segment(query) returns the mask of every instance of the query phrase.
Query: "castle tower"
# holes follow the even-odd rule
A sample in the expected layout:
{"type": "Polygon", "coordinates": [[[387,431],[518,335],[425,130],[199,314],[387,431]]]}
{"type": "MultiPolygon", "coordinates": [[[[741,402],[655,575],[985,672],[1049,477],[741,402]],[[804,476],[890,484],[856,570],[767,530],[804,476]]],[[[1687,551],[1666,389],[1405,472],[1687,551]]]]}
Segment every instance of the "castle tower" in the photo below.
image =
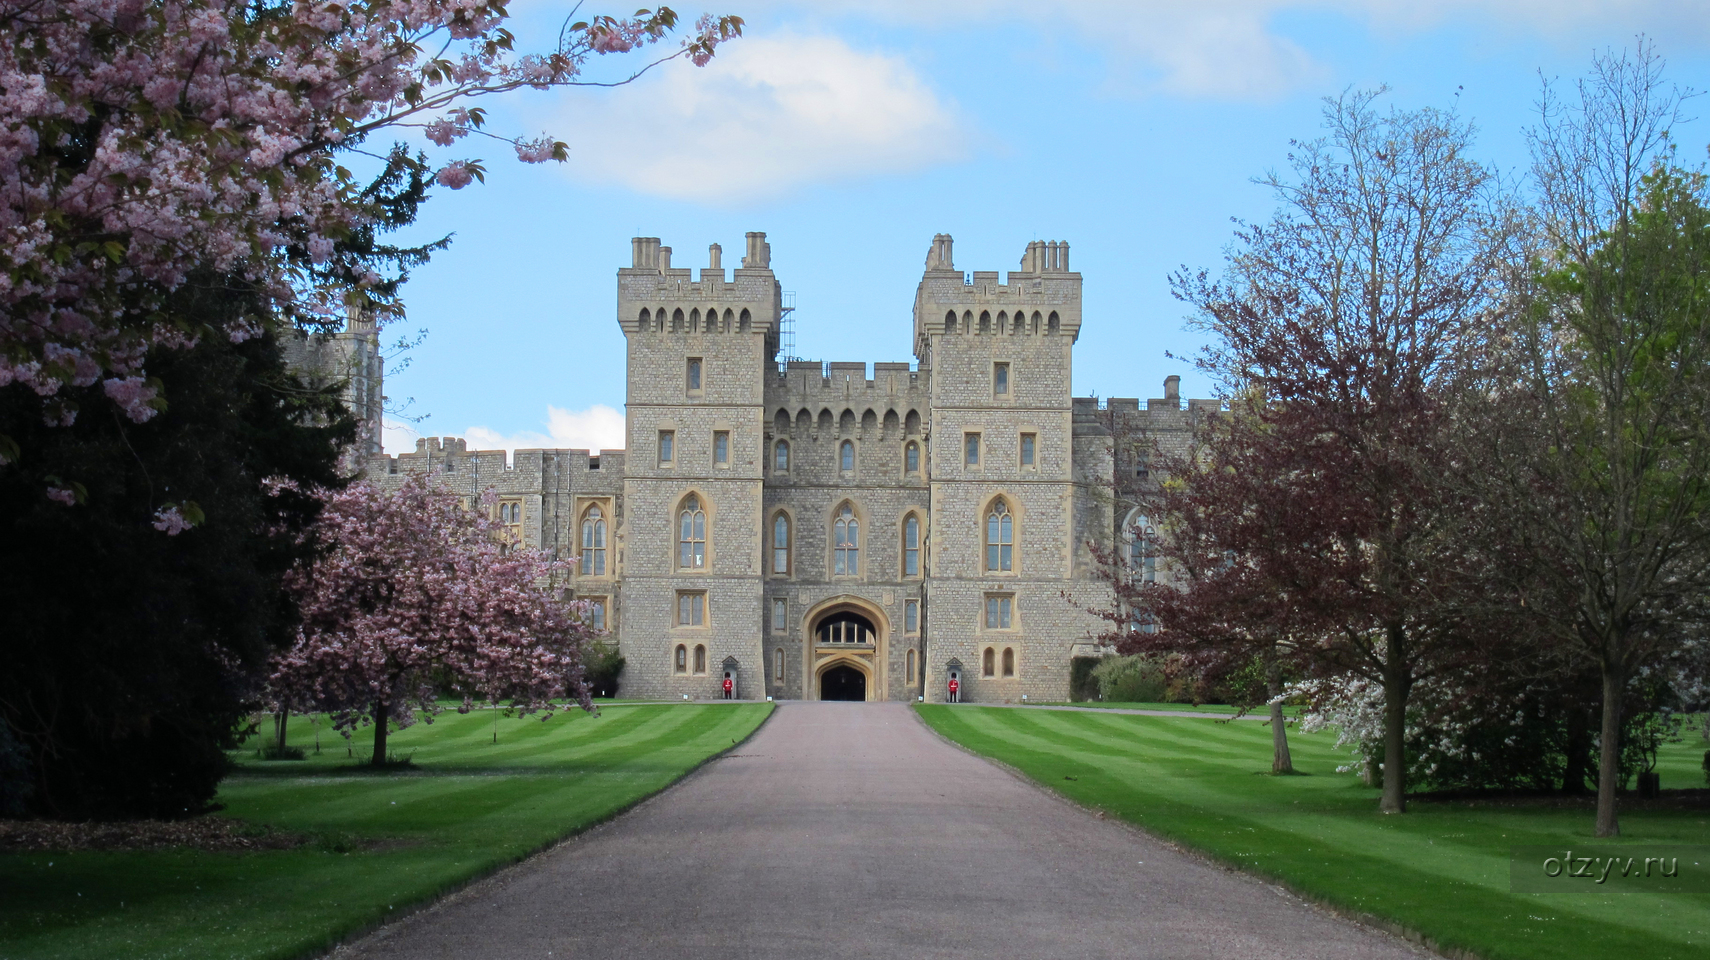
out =
{"type": "Polygon", "coordinates": [[[689,268],[672,267],[671,250],[654,237],[632,240],[632,265],[618,270],[618,320],[627,338],[627,445],[619,548],[624,585],[625,620],[620,644],[627,661],[626,694],[641,697],[717,697],[726,671],[734,671],[739,699],[764,698],[761,528],[764,373],[777,348],[781,298],[764,233],[748,233],[741,263],[727,280],[718,244],[710,247],[709,262],[696,279],[689,268]]]}
{"type": "Polygon", "coordinates": [[[1090,625],[1061,595],[1071,584],[1077,547],[1071,390],[1071,350],[1081,324],[1081,275],[1070,271],[1068,243],[1029,242],[1018,269],[1001,282],[997,271],[977,271],[966,277],[953,263],[951,236],[934,238],[914,305],[914,335],[921,366],[931,366],[931,577],[927,584],[926,699],[943,699],[948,671],[959,671],[964,700],[1067,699],[1070,646],[1090,625]]]}

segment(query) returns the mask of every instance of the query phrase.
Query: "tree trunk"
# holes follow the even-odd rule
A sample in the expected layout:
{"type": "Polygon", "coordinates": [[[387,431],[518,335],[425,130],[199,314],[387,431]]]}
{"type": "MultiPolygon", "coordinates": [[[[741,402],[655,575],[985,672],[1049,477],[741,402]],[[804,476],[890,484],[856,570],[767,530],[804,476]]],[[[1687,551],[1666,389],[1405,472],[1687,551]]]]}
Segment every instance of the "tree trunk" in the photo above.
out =
{"type": "Polygon", "coordinates": [[[374,710],[375,728],[374,749],[370,765],[377,767],[383,766],[386,762],[386,753],[389,713],[387,704],[383,701],[377,701],[374,710]]]}
{"type": "Polygon", "coordinates": [[[1622,697],[1624,690],[1624,675],[1619,663],[1613,663],[1606,657],[1603,664],[1602,705],[1598,789],[1595,837],[1614,837],[1620,835],[1616,804],[1616,792],[1620,782],[1620,741],[1622,697]]]}
{"type": "Polygon", "coordinates": [[[276,732],[276,752],[282,756],[287,745],[287,731],[289,712],[288,707],[283,707],[275,714],[276,732]]]}
{"type": "Polygon", "coordinates": [[[1281,668],[1273,650],[1267,654],[1266,672],[1267,676],[1267,692],[1270,699],[1270,720],[1273,738],[1273,774],[1290,774],[1294,772],[1287,738],[1283,705],[1276,699],[1282,694],[1281,668]]]}
{"type": "Polygon", "coordinates": [[[1380,812],[1387,814],[1405,813],[1406,768],[1405,761],[1405,713],[1410,686],[1399,630],[1391,629],[1384,674],[1385,706],[1384,731],[1384,766],[1380,812]]]}

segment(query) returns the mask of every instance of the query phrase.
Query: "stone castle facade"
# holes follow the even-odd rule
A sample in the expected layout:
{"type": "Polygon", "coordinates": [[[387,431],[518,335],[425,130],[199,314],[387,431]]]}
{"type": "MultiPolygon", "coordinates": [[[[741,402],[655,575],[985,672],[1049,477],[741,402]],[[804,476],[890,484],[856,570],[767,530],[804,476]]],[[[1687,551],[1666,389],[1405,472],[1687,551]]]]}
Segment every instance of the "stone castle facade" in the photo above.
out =
{"type": "Polygon", "coordinates": [[[1148,451],[1187,442],[1191,421],[1217,401],[1179,401],[1172,376],[1161,399],[1146,402],[1071,397],[1072,349],[1082,325],[1082,276],[1070,270],[1067,243],[1029,243],[1017,271],[964,273],[954,266],[949,235],[934,238],[912,308],[916,363],[777,362],[784,309],[764,233],[749,233],[741,263],[727,273],[716,244],[700,273],[671,265],[671,250],[652,237],[633,240],[631,265],[617,271],[617,319],[627,338],[627,445],[624,451],[551,450],[469,451],[459,438],[419,439],[415,453],[367,456],[367,476],[377,480],[424,472],[473,498],[490,489],[516,541],[580,559],[566,587],[615,639],[628,664],[620,682],[626,698],[717,698],[728,675],[738,697],[943,701],[952,675],[969,701],[1067,700],[1072,656],[1092,652],[1101,622],[1084,611],[1105,595],[1092,575],[1091,544],[1132,539],[1136,519],[1123,500],[1148,480],[1148,451]]]}

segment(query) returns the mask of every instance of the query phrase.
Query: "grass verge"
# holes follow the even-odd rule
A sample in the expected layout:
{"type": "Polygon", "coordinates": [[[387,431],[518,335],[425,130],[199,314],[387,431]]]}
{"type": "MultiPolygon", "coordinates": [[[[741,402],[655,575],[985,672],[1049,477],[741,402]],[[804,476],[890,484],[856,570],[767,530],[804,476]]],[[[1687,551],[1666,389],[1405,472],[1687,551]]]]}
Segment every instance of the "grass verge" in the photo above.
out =
{"type": "MultiPolygon", "coordinates": [[[[1518,894],[1509,892],[1510,846],[1593,843],[1591,808],[1557,801],[1412,801],[1407,815],[1386,817],[1377,813],[1377,791],[1334,769],[1348,758],[1332,750],[1333,734],[1290,734],[1294,763],[1307,776],[1269,776],[1270,731],[1259,724],[1216,723],[1205,719],[925,705],[916,708],[931,727],[958,744],[1007,764],[1077,802],[1106,812],[1221,861],[1286,884],[1310,898],[1422,934],[1443,950],[1467,951],[1490,960],[1589,960],[1616,957],[1680,960],[1710,956],[1710,892],[1599,892],[1574,894],[1518,894]]],[[[1623,844],[1710,844],[1710,810],[1640,809],[1631,803],[1623,815],[1623,844]]],[[[1666,746],[1659,769],[1664,788],[1702,787],[1704,742],[1690,735],[1687,743],[1666,746]]]]}
{"type": "Polygon", "coordinates": [[[220,789],[225,815],[310,838],[295,849],[240,851],[187,849],[0,853],[0,958],[289,958],[312,954],[610,817],[674,782],[707,759],[749,736],[770,713],[771,704],[719,705],[603,706],[599,718],[573,711],[550,719],[504,719],[492,711],[446,716],[392,734],[391,749],[412,759],[411,769],[371,772],[358,764],[367,743],[359,736],[353,749],[321,727],[321,754],[314,753],[312,717],[292,720],[290,741],[310,751],[304,761],[257,761],[255,743],[233,755],[243,764],[220,789]]]}
{"type": "MultiPolygon", "coordinates": [[[[1222,716],[1234,716],[1237,711],[1235,707],[1225,704],[1199,704],[1172,702],[1067,701],[1030,703],[1029,706],[1060,706],[1093,709],[1161,711],[1222,716]]],[[[1262,705],[1247,711],[1246,716],[1263,718],[1268,716],[1268,707],[1262,705]]],[[[1292,705],[1285,705],[1285,716],[1298,717],[1302,708],[1292,705]]]]}

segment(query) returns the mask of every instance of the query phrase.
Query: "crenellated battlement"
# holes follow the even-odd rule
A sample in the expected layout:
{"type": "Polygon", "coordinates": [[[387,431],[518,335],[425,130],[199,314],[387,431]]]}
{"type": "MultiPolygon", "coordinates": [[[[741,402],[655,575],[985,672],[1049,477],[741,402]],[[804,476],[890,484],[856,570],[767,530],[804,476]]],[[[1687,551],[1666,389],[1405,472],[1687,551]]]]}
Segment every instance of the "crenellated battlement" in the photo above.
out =
{"type": "Polygon", "coordinates": [[[1148,430],[1179,431],[1185,429],[1192,417],[1223,411],[1222,401],[1215,399],[1189,399],[1184,402],[1179,394],[1180,377],[1172,375],[1165,380],[1165,397],[1148,399],[1143,403],[1140,399],[1114,397],[1102,400],[1096,397],[1072,397],[1074,419],[1077,425],[1098,423],[1107,432],[1114,430],[1126,433],[1148,430]]]}
{"type": "Polygon", "coordinates": [[[587,449],[521,449],[512,454],[505,450],[468,450],[466,439],[457,437],[426,437],[417,439],[415,452],[394,455],[377,454],[366,458],[366,474],[371,477],[378,477],[433,473],[441,475],[442,480],[463,483],[490,480],[496,483],[505,475],[523,471],[538,476],[553,466],[571,472],[603,472],[621,478],[624,469],[625,450],[608,450],[595,453],[587,449]]]}
{"type": "Polygon", "coordinates": [[[763,232],[749,232],[746,237],[746,252],[729,280],[722,265],[722,246],[710,244],[708,262],[697,278],[692,268],[671,266],[672,249],[655,237],[632,237],[632,265],[618,270],[618,321],[626,334],[759,333],[775,340],[781,309],[781,292],[770,267],[770,247],[763,232]]]}
{"type": "Polygon", "coordinates": [[[916,354],[925,363],[930,363],[931,337],[951,335],[1028,336],[1068,335],[1073,343],[1081,324],[1081,276],[1069,269],[1069,243],[1058,241],[1034,241],[1027,244],[1018,269],[1000,280],[1000,271],[975,271],[965,274],[954,267],[952,238],[946,233],[934,236],[916,298],[915,311],[916,354]]]}
{"type": "Polygon", "coordinates": [[[902,362],[881,362],[873,364],[873,375],[868,378],[866,362],[793,361],[774,368],[776,374],[767,380],[766,391],[768,402],[786,402],[791,398],[800,398],[803,402],[856,397],[912,397],[923,403],[929,394],[930,370],[913,370],[910,364],[902,362]]]}

